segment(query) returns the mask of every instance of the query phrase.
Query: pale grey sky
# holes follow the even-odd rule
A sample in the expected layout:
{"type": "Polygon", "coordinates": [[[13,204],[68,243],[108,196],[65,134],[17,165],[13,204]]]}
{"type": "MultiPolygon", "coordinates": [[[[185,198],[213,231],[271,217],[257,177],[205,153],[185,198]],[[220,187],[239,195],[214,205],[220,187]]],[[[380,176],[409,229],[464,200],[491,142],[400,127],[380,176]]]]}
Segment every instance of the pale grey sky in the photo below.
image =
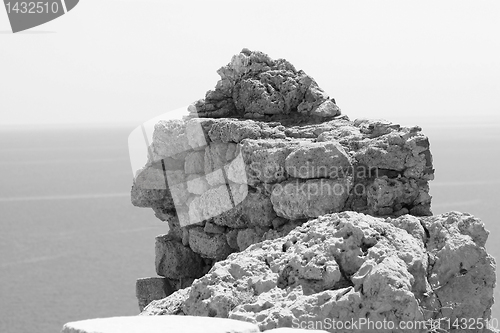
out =
{"type": "Polygon", "coordinates": [[[203,97],[206,91],[213,88],[218,78],[216,71],[244,47],[265,52],[274,58],[284,57],[313,77],[336,100],[342,111],[353,119],[359,117],[384,118],[405,124],[430,125],[447,120],[462,124],[472,121],[493,124],[500,124],[500,1],[494,1],[299,1],[236,1],[81,0],[78,6],[63,17],[23,33],[11,34],[6,12],[0,7],[0,125],[26,123],[140,123],[203,97]]]}

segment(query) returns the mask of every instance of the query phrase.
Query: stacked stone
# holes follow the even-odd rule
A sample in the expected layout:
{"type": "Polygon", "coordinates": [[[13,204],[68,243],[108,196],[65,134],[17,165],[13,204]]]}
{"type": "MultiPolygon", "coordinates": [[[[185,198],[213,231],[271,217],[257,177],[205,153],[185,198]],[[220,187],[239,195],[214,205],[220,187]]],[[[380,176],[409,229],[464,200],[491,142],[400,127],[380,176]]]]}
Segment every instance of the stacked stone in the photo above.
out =
{"type": "Polygon", "coordinates": [[[137,280],[136,285],[136,296],[138,300],[139,306],[140,312],[150,303],[154,300],[162,299],[166,297],[174,292],[168,280],[162,277],[150,277],[146,278],[141,278],[137,280]]]}
{"type": "Polygon", "coordinates": [[[206,117],[215,118],[235,116],[250,119],[272,119],[295,118],[304,116],[318,118],[332,117],[340,114],[340,109],[335,103],[318,85],[314,79],[301,70],[296,70],[292,64],[284,59],[273,60],[268,55],[258,51],[253,52],[244,48],[240,53],[232,57],[231,62],[217,71],[221,78],[217,83],[215,89],[207,92],[204,99],[199,100],[189,107],[188,111],[195,117],[206,117]]]}
{"type": "MultiPolygon", "coordinates": [[[[284,236],[309,219],[330,213],[350,210],[376,216],[431,215],[428,181],[433,179],[432,159],[428,140],[418,127],[404,127],[385,121],[363,120],[350,121],[312,79],[301,71],[297,71],[285,60],[274,61],[262,53],[245,50],[219,71],[221,78],[215,90],[189,108],[191,115],[181,120],[160,121],[155,127],[146,166],[136,174],[132,191],[132,203],[138,207],[152,207],[157,217],[169,223],[169,234],[156,237],[156,272],[165,278],[172,290],[183,289],[208,272],[215,262],[225,259],[230,253],[242,251],[252,244],[284,236]]],[[[143,300],[149,297],[138,293],[138,297],[143,300]]],[[[140,280],[143,285],[149,280],[140,280]]]]}

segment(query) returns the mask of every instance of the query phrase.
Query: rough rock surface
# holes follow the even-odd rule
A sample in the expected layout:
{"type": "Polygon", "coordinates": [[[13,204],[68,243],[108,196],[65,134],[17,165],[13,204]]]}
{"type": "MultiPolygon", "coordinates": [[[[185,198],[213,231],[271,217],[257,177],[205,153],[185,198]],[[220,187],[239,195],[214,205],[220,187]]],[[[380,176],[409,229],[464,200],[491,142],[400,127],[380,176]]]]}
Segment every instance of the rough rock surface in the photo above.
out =
{"type": "Polygon", "coordinates": [[[300,70],[298,72],[291,63],[284,59],[273,60],[267,55],[258,51],[253,52],[244,48],[238,55],[233,56],[230,63],[217,71],[221,78],[217,83],[215,89],[207,92],[205,98],[196,102],[190,106],[189,111],[199,117],[238,117],[256,119],[277,119],[284,115],[288,117],[295,115],[318,117],[332,117],[340,114],[340,110],[333,100],[318,86],[314,79],[300,70]]]}
{"type": "Polygon", "coordinates": [[[146,165],[136,175],[132,189],[132,203],[138,207],[152,207],[157,217],[169,224],[168,240],[158,243],[156,249],[156,266],[158,274],[167,278],[174,290],[190,285],[191,281],[207,272],[215,262],[225,259],[230,253],[240,251],[255,243],[284,236],[294,228],[311,218],[342,211],[356,211],[375,216],[431,215],[429,185],[434,173],[428,140],[419,127],[405,127],[385,121],[360,119],[353,121],[342,115],[334,100],[327,96],[312,78],[283,59],[273,60],[263,53],[244,50],[218,71],[221,78],[214,90],[189,107],[190,114],[181,120],[160,121],[155,126],[146,165]]]}
{"type": "MultiPolygon", "coordinates": [[[[404,128],[390,124],[365,121],[352,122],[342,118],[315,125],[289,127],[250,120],[243,121],[264,129],[272,129],[272,137],[251,139],[246,138],[246,132],[237,126],[241,120],[233,119],[202,119],[202,127],[206,140],[204,150],[177,151],[169,144],[169,149],[177,152],[174,157],[164,156],[153,141],[153,157],[136,178],[132,191],[132,201],[137,206],[152,207],[158,217],[169,224],[169,246],[156,246],[157,274],[180,282],[170,281],[175,288],[181,281],[199,277],[198,271],[207,271],[213,262],[227,257],[230,253],[242,250],[254,243],[282,236],[308,219],[331,213],[351,210],[377,216],[431,215],[428,181],[434,178],[428,141],[418,128],[404,128]],[[306,136],[304,131],[317,134],[306,136]],[[210,137],[223,141],[210,141],[210,137]]],[[[164,138],[172,127],[177,136],[182,126],[189,128],[191,123],[200,123],[199,118],[183,121],[161,122],[156,126],[155,135],[164,138]]]]}
{"type": "Polygon", "coordinates": [[[155,256],[156,260],[155,265],[157,274],[168,278],[177,279],[185,277],[190,277],[195,278],[199,277],[203,274],[202,269],[202,259],[188,247],[183,246],[182,243],[177,242],[174,237],[167,235],[161,235],[156,237],[155,256]],[[192,265],[185,265],[186,261],[194,264],[192,265]]]}
{"type": "MultiPolygon", "coordinates": [[[[318,217],[296,228],[286,236],[252,245],[243,252],[232,254],[224,261],[217,262],[207,274],[193,283],[191,287],[181,290],[162,300],[153,302],[144,310],[143,315],[179,314],[237,319],[258,324],[261,330],[283,327],[295,327],[300,321],[319,321],[330,318],[345,322],[362,318],[375,322],[388,321],[397,325],[401,322],[430,322],[441,319],[479,318],[485,321],[490,318],[495,282],[494,259],[486,253],[485,244],[488,234],[480,220],[470,215],[454,212],[432,217],[416,217],[409,215],[393,218],[378,218],[355,212],[343,212],[318,217]]],[[[473,333],[483,329],[472,329],[473,333]]],[[[396,329],[387,331],[404,331],[396,329]]]]}
{"type": "Polygon", "coordinates": [[[136,281],[136,296],[139,303],[139,308],[141,312],[151,301],[156,300],[162,299],[170,295],[174,291],[169,282],[166,278],[162,277],[150,277],[146,278],[141,278],[136,281]]]}

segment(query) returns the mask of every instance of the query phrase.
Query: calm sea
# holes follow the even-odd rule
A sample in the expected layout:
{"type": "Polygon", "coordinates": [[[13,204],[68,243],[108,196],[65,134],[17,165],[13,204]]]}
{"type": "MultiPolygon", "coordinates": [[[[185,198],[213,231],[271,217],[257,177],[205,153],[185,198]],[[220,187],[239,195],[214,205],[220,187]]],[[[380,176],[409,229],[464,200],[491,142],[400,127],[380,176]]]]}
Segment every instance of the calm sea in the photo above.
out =
{"type": "MultiPolygon", "coordinates": [[[[167,231],[167,227],[154,217],[152,210],[133,207],[129,198],[132,176],[128,155],[127,138],[133,127],[89,127],[66,128],[10,130],[0,129],[0,332],[13,333],[58,333],[65,322],[96,317],[138,314],[138,310],[135,294],[135,280],[140,277],[154,276],[154,237],[167,231]]],[[[485,126],[471,129],[457,128],[429,128],[424,131],[430,138],[437,178],[431,184],[434,214],[455,210],[469,212],[483,219],[491,232],[487,250],[496,258],[500,258],[500,243],[495,242],[500,229],[497,219],[500,179],[498,172],[500,137],[499,128],[485,126]]],[[[500,320],[500,311],[495,307],[494,316],[500,320]]]]}

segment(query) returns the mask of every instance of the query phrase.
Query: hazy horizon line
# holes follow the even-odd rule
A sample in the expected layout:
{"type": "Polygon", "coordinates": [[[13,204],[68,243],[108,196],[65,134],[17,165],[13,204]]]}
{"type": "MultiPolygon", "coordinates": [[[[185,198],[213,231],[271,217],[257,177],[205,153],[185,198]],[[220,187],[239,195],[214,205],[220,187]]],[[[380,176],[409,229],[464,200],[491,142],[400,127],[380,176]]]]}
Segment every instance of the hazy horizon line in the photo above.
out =
{"type": "MultiPolygon", "coordinates": [[[[451,118],[444,116],[436,116],[431,120],[424,116],[421,117],[412,115],[402,118],[398,115],[395,115],[390,118],[386,117],[349,117],[350,120],[360,119],[364,118],[377,120],[381,119],[405,126],[421,125],[427,127],[439,126],[440,127],[467,127],[471,126],[478,127],[500,127],[500,118],[495,115],[483,115],[474,116],[469,118],[451,118]]],[[[113,122],[109,121],[93,121],[73,122],[25,123],[21,122],[5,123],[0,123],[0,129],[10,130],[37,129],[63,129],[68,127],[73,128],[91,128],[100,127],[104,128],[119,127],[129,127],[133,129],[152,119],[138,119],[136,120],[129,120],[113,122]]]]}

